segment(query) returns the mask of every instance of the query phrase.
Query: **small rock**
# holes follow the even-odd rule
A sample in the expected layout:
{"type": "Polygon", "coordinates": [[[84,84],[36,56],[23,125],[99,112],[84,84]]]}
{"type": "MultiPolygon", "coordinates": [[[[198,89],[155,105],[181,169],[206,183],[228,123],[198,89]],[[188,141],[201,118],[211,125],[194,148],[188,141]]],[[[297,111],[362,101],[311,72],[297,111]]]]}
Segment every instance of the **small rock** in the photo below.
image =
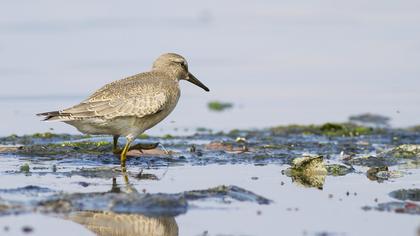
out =
{"type": "Polygon", "coordinates": [[[30,226],[25,226],[23,227],[22,228],[22,232],[27,233],[25,234],[32,233],[34,231],[32,227],[30,226]]]}

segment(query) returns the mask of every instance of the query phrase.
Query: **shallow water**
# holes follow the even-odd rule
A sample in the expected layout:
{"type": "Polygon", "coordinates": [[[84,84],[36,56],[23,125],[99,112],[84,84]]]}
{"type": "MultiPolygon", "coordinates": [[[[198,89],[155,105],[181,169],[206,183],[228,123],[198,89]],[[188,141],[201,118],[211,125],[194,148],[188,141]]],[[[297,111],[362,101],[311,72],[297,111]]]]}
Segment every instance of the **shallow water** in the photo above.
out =
{"type": "MultiPolygon", "coordinates": [[[[85,138],[80,140],[92,141],[81,147],[77,136],[58,136],[54,138],[33,138],[31,143],[21,149],[13,149],[0,154],[0,215],[0,229],[6,235],[19,235],[25,227],[32,228],[31,235],[59,234],[63,227],[83,235],[91,235],[91,231],[103,235],[112,231],[116,236],[118,232],[128,235],[147,231],[146,235],[373,235],[415,235],[420,226],[418,198],[420,172],[417,157],[399,158],[393,149],[403,143],[420,144],[420,135],[406,131],[389,131],[381,135],[371,135],[356,137],[344,137],[309,135],[281,135],[262,130],[235,132],[238,136],[247,137],[246,148],[235,142],[234,134],[198,134],[193,136],[168,138],[152,137],[141,142],[161,142],[166,149],[175,152],[169,155],[164,152],[145,153],[140,158],[136,152],[131,152],[132,157],[128,161],[128,176],[122,175],[118,169],[119,158],[109,153],[110,145],[102,141],[111,141],[106,137],[85,138]],[[347,171],[313,175],[287,174],[293,159],[307,154],[324,156],[324,163],[328,166],[339,164],[346,167],[347,171]],[[387,166],[387,170],[381,174],[371,172],[373,166],[387,166]],[[404,189],[412,189],[410,193],[396,195],[389,193],[404,189]],[[29,172],[20,169],[25,163],[29,164],[29,172]],[[62,139],[71,140],[76,144],[70,144],[62,139]]],[[[10,139],[2,138],[1,143],[10,145],[10,139]]],[[[16,138],[14,142],[27,139],[16,138]]]]}

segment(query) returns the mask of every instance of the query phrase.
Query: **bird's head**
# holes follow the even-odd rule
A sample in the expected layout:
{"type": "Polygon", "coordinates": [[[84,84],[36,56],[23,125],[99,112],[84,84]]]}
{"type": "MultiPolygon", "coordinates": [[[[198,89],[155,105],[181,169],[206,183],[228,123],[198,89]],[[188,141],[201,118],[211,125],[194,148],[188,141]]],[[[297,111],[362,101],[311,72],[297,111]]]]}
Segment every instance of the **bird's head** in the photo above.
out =
{"type": "Polygon", "coordinates": [[[154,61],[153,66],[153,70],[165,71],[175,76],[176,80],[186,80],[200,87],[206,91],[210,90],[192,74],[189,72],[188,67],[187,61],[180,55],[173,53],[167,53],[160,56],[154,61]]]}

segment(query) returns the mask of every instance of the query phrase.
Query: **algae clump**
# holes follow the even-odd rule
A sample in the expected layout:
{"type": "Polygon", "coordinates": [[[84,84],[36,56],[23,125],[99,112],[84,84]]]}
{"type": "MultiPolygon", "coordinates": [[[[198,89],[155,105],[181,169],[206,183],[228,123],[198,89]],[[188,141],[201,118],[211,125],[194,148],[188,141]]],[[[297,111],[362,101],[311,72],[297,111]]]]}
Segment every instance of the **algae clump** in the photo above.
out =
{"type": "Polygon", "coordinates": [[[30,172],[30,168],[29,164],[26,163],[20,166],[20,171],[24,173],[29,173],[30,172]]]}
{"type": "Polygon", "coordinates": [[[326,123],[321,125],[299,125],[279,126],[271,128],[270,131],[275,135],[299,134],[310,135],[315,135],[336,136],[353,136],[368,135],[378,133],[382,130],[368,127],[360,126],[355,124],[349,123],[326,123]]]}
{"type": "Polygon", "coordinates": [[[294,182],[306,187],[315,187],[322,190],[324,184],[326,175],[327,175],[328,171],[323,161],[323,156],[302,156],[304,157],[295,158],[292,162],[292,166],[284,171],[287,176],[291,177],[294,182]]]}
{"type": "Polygon", "coordinates": [[[383,154],[385,156],[390,156],[396,158],[402,158],[407,159],[416,158],[420,158],[420,145],[416,144],[405,144],[398,146],[383,154]]]}
{"type": "Polygon", "coordinates": [[[225,110],[233,107],[233,105],[232,103],[228,103],[217,101],[212,101],[208,103],[208,108],[213,111],[223,111],[225,110]]]}

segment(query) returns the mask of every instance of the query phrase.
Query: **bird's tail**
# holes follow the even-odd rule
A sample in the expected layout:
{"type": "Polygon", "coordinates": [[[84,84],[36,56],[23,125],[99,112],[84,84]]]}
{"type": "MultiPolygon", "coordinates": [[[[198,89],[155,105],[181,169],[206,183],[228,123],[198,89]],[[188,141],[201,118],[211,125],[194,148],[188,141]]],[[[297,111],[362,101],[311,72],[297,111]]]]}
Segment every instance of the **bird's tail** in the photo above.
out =
{"type": "Polygon", "coordinates": [[[69,116],[65,113],[61,113],[60,111],[49,111],[51,112],[46,112],[37,114],[35,115],[44,117],[43,121],[57,121],[62,120],[67,116],[69,116]]]}

